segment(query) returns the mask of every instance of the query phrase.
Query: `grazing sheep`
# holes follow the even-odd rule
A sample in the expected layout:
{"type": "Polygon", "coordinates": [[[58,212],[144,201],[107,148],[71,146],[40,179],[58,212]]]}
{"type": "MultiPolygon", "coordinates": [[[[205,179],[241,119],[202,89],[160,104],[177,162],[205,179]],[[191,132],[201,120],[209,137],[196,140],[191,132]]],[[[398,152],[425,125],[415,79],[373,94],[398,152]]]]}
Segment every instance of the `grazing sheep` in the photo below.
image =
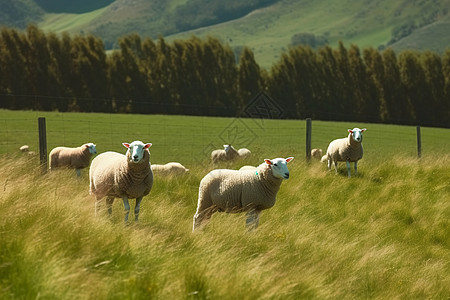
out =
{"type": "Polygon", "coordinates": [[[348,129],[349,134],[348,137],[334,140],[329,144],[326,155],[328,163],[328,169],[331,169],[331,164],[333,163],[337,174],[337,161],[345,161],[347,166],[348,177],[351,177],[351,171],[350,162],[354,162],[355,176],[357,173],[357,163],[363,156],[363,150],[362,143],[363,137],[362,133],[367,130],[364,128],[362,129],[356,128],[352,129],[348,129]]]}
{"type": "Polygon", "coordinates": [[[247,158],[251,155],[251,151],[249,149],[245,148],[241,148],[238,150],[239,158],[243,159],[247,158]]]}
{"type": "Polygon", "coordinates": [[[275,203],[277,193],[280,188],[283,179],[289,179],[289,171],[287,165],[294,157],[285,158],[265,159],[263,163],[256,168],[240,171],[236,170],[220,169],[213,170],[202,179],[200,183],[197,210],[193,219],[193,231],[201,225],[203,221],[209,220],[214,212],[220,212],[235,213],[245,211],[247,212],[247,218],[246,223],[248,228],[256,228],[258,225],[260,212],[273,206],[275,203]]]}
{"type": "Polygon", "coordinates": [[[186,174],[189,170],[181,164],[177,162],[168,162],[170,163],[162,164],[152,164],[151,167],[152,170],[155,175],[168,176],[173,176],[182,175],[186,174]]]}
{"type": "Polygon", "coordinates": [[[123,199],[125,211],[125,222],[128,221],[128,217],[130,209],[128,198],[136,198],[136,205],[134,210],[135,216],[135,220],[138,221],[141,199],[150,193],[153,183],[153,174],[150,163],[150,154],[148,150],[152,144],[139,141],[135,141],[130,144],[122,143],[128,149],[125,155],[115,152],[106,152],[99,155],[92,161],[89,173],[90,185],[90,193],[96,197],[95,210],[97,215],[99,202],[103,197],[107,196],[106,201],[109,214],[112,215],[112,205],[116,197],[123,199]]]}
{"type": "Polygon", "coordinates": [[[315,148],[311,150],[311,157],[317,159],[317,160],[321,160],[323,152],[322,149],[315,148]]]}
{"type": "Polygon", "coordinates": [[[231,161],[239,157],[239,155],[236,149],[229,144],[227,145],[223,145],[224,149],[220,149],[212,151],[211,156],[212,162],[215,163],[226,161],[231,161]]]}
{"type": "Polygon", "coordinates": [[[92,143],[88,143],[75,148],[63,147],[57,147],[51,150],[49,154],[49,169],[52,170],[58,167],[62,167],[75,168],[78,176],[81,174],[80,170],[89,166],[90,160],[93,154],[96,154],[96,145],[92,143]]]}
{"type": "Polygon", "coordinates": [[[24,145],[22,146],[18,149],[22,152],[29,152],[29,146],[28,145],[24,145]]]}

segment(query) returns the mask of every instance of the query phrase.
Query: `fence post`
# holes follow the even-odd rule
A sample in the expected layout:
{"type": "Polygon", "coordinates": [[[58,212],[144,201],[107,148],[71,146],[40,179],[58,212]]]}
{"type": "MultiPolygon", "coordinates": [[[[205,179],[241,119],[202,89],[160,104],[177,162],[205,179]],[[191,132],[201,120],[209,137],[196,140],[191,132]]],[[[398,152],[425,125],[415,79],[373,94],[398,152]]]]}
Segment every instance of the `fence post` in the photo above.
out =
{"type": "Polygon", "coordinates": [[[43,116],[38,118],[39,139],[39,151],[41,170],[41,174],[45,174],[47,170],[47,151],[46,130],[46,120],[43,116]]]}
{"type": "Polygon", "coordinates": [[[420,126],[416,126],[417,134],[417,150],[418,156],[420,159],[421,155],[421,135],[420,126]]]}
{"type": "Polygon", "coordinates": [[[311,139],[312,127],[312,123],[311,118],[307,118],[306,121],[306,159],[308,163],[311,159],[311,139]]]}

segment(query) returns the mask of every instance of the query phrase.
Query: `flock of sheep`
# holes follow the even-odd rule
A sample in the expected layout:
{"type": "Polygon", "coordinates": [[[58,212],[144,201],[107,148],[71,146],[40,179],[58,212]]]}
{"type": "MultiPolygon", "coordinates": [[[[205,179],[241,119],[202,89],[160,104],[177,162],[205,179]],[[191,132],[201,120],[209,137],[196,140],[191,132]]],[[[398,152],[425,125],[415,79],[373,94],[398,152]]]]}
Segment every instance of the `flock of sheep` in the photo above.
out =
{"type": "MultiPolygon", "coordinates": [[[[80,170],[89,167],[90,194],[96,197],[95,211],[97,215],[100,201],[105,197],[108,213],[112,214],[112,205],[115,198],[122,198],[125,210],[125,222],[127,222],[130,210],[129,199],[136,199],[136,204],[134,209],[135,221],[138,221],[141,201],[143,197],[149,194],[152,188],[154,176],[177,175],[185,174],[189,170],[179,163],[173,162],[163,165],[151,165],[149,149],[153,144],[139,141],[122,144],[127,149],[125,154],[110,151],[99,154],[90,162],[93,155],[97,153],[95,144],[88,143],[76,148],[56,147],[49,154],[49,165],[50,170],[61,167],[74,168],[80,176],[80,170]]],[[[287,164],[292,161],[293,157],[284,158],[266,159],[258,166],[244,166],[238,170],[224,169],[214,169],[200,180],[197,209],[193,219],[193,231],[200,227],[204,222],[208,221],[215,212],[223,212],[232,213],[247,212],[246,226],[251,229],[258,226],[260,212],[273,206],[282,181],[289,178],[289,172],[287,164]]],[[[364,129],[348,129],[348,137],[334,140],[330,142],[326,154],[322,156],[322,149],[312,149],[311,156],[326,162],[329,170],[333,164],[337,174],[337,162],[346,161],[348,176],[351,176],[350,162],[354,162],[355,175],[357,171],[357,163],[363,156],[362,142],[364,129]]],[[[251,155],[251,150],[244,148],[237,150],[230,145],[224,145],[224,149],[214,150],[211,154],[211,160],[214,165],[220,162],[225,162],[247,157],[251,155]]]]}

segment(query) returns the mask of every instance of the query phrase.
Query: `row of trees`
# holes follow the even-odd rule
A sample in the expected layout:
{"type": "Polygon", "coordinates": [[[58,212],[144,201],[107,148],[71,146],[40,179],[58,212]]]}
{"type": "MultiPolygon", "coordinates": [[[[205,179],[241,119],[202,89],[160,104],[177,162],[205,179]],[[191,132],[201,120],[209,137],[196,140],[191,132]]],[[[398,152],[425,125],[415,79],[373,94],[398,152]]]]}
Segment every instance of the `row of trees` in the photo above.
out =
{"type": "Polygon", "coordinates": [[[3,27],[0,38],[0,107],[10,109],[26,109],[93,112],[123,112],[153,114],[188,114],[222,116],[239,116],[254,97],[262,90],[276,102],[286,118],[302,118],[311,117],[315,119],[414,124],[449,127],[450,113],[450,49],[441,55],[431,52],[420,52],[405,51],[398,54],[389,49],[381,52],[372,48],[361,50],[356,46],[345,47],[342,43],[335,49],[327,46],[314,50],[308,46],[291,47],[269,70],[261,69],[255,60],[253,53],[247,46],[242,49],[238,60],[233,49],[214,38],[200,39],[195,37],[169,44],[161,37],[157,40],[142,39],[134,33],[119,40],[120,49],[107,54],[100,39],[93,36],[74,36],[45,33],[34,26],[29,26],[25,33],[3,27]]]}

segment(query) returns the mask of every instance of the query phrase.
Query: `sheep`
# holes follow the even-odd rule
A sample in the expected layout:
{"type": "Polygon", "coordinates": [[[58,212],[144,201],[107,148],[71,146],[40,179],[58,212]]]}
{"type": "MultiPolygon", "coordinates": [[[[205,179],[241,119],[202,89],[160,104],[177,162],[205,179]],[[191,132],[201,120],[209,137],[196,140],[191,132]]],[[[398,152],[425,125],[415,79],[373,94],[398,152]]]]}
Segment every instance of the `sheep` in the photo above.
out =
{"type": "Polygon", "coordinates": [[[237,151],[232,145],[228,144],[227,145],[223,145],[224,149],[220,149],[212,151],[211,156],[212,161],[213,163],[217,163],[223,161],[230,161],[234,160],[239,157],[239,155],[237,151]]]}
{"type": "Polygon", "coordinates": [[[245,170],[256,170],[257,167],[248,165],[244,165],[246,166],[243,166],[239,169],[240,171],[245,170]]]}
{"type": "Polygon", "coordinates": [[[22,153],[26,154],[25,153],[29,155],[30,156],[32,156],[36,154],[34,151],[29,151],[29,147],[28,145],[24,145],[19,148],[19,149],[22,153]]]}
{"type": "Polygon", "coordinates": [[[251,151],[249,149],[245,148],[241,148],[238,150],[239,158],[243,159],[247,158],[251,155],[251,151]]]}
{"type": "Polygon", "coordinates": [[[95,205],[95,213],[97,216],[99,203],[103,197],[107,196],[106,201],[109,215],[112,215],[112,205],[115,197],[122,198],[125,210],[125,222],[128,222],[128,216],[130,211],[129,198],[136,198],[136,203],[134,211],[135,217],[135,221],[138,221],[140,206],[143,197],[149,194],[152,188],[153,182],[153,173],[151,169],[149,148],[151,147],[152,143],[144,143],[140,141],[135,141],[131,143],[123,143],[127,150],[125,155],[111,151],[102,153],[93,159],[89,172],[90,188],[90,194],[95,196],[96,200],[95,205]]]}
{"type": "Polygon", "coordinates": [[[311,157],[316,159],[321,160],[322,155],[323,153],[322,149],[318,148],[315,148],[311,150],[311,157]]]}
{"type": "Polygon", "coordinates": [[[259,221],[259,215],[261,211],[272,207],[275,203],[277,193],[280,188],[282,181],[289,178],[289,171],[287,165],[294,157],[287,158],[265,159],[263,163],[254,169],[242,170],[216,169],[207,174],[200,182],[197,210],[193,218],[193,231],[199,227],[204,221],[208,221],[214,212],[219,212],[236,213],[246,211],[247,213],[246,225],[250,229],[257,228],[259,221]]]}
{"type": "Polygon", "coordinates": [[[168,162],[170,163],[162,164],[152,164],[151,166],[152,172],[153,170],[154,175],[169,176],[183,175],[187,173],[189,170],[181,164],[177,162],[168,162]]]}
{"type": "Polygon", "coordinates": [[[336,173],[337,173],[337,161],[345,161],[347,166],[348,177],[351,177],[351,171],[350,162],[354,162],[355,176],[357,173],[357,163],[363,156],[363,150],[362,143],[363,137],[362,133],[366,131],[366,127],[362,129],[356,128],[352,129],[348,129],[349,134],[347,138],[343,138],[334,140],[329,144],[326,155],[327,160],[328,164],[328,169],[331,169],[331,165],[333,162],[336,173]]]}
{"type": "Polygon", "coordinates": [[[89,166],[90,161],[92,156],[97,153],[96,149],[96,145],[92,143],[87,143],[75,148],[63,147],[57,147],[51,150],[49,154],[49,169],[52,170],[58,167],[62,167],[75,168],[76,170],[77,176],[80,176],[81,174],[80,170],[89,166]]]}

